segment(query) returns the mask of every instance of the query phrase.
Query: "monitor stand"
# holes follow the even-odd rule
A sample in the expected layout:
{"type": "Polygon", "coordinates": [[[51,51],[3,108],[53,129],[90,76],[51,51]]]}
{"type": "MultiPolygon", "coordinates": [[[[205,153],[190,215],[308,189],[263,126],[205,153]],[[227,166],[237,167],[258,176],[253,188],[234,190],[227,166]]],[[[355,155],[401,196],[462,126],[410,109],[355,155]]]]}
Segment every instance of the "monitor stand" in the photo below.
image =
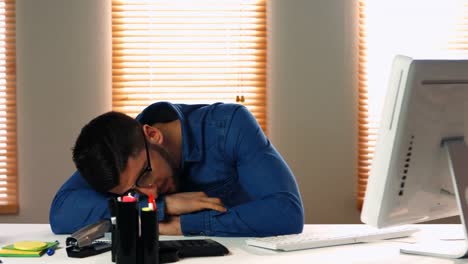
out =
{"type": "Polygon", "coordinates": [[[468,205],[466,199],[468,195],[468,148],[463,138],[457,138],[455,139],[451,139],[443,140],[442,144],[443,148],[447,155],[451,177],[454,185],[455,196],[459,210],[462,227],[464,234],[464,240],[454,241],[442,241],[435,243],[420,243],[406,246],[400,250],[403,253],[423,255],[446,258],[461,258],[468,255],[467,233],[468,213],[468,205]]]}

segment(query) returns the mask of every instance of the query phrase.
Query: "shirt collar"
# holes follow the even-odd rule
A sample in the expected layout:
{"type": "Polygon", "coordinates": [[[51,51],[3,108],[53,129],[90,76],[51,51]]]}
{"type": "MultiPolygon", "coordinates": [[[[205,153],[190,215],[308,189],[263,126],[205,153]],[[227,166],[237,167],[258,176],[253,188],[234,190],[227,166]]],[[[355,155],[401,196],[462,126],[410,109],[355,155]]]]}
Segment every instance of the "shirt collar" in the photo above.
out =
{"type": "Polygon", "coordinates": [[[202,125],[194,122],[190,122],[190,118],[186,118],[188,112],[192,111],[194,108],[186,105],[173,104],[168,102],[158,102],[150,105],[143,110],[135,119],[141,123],[150,125],[159,122],[174,119],[174,113],[180,121],[182,133],[182,162],[181,167],[183,168],[186,162],[196,162],[200,161],[203,155],[201,147],[202,141],[201,129],[197,129],[202,125]]]}

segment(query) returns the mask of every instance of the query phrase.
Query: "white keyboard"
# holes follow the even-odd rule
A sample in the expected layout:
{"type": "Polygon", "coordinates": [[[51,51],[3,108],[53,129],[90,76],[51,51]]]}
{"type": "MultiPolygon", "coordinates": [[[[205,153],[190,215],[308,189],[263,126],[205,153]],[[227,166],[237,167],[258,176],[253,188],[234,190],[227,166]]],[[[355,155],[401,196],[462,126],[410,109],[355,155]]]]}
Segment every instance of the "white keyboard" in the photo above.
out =
{"type": "Polygon", "coordinates": [[[269,249],[283,251],[289,251],[314,248],[325,247],[357,243],[370,242],[386,239],[406,237],[420,230],[414,227],[403,226],[380,229],[378,229],[365,225],[358,225],[350,230],[349,226],[341,228],[334,228],[331,230],[325,230],[322,227],[319,232],[309,231],[305,233],[289,235],[278,236],[258,238],[251,238],[246,240],[247,245],[269,249]]]}

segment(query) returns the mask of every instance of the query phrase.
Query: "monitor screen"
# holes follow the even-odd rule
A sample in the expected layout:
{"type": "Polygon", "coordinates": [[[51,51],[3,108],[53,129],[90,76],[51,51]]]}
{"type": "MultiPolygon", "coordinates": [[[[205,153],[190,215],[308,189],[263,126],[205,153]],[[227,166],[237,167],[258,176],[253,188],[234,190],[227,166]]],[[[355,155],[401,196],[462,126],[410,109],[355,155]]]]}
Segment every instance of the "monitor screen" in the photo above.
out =
{"type": "Polygon", "coordinates": [[[444,148],[444,140],[453,140],[463,142],[468,128],[468,101],[468,60],[417,60],[404,56],[396,56],[392,65],[375,152],[373,158],[361,218],[363,222],[379,228],[420,222],[452,216],[459,214],[451,173],[451,168],[447,152],[444,148]]]}

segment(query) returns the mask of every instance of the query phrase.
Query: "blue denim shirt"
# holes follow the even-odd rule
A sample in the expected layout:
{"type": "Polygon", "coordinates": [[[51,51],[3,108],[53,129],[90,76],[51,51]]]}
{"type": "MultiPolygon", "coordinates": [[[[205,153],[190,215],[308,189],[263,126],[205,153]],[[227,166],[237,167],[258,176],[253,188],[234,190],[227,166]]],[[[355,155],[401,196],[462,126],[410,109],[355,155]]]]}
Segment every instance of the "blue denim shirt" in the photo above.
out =
{"type": "MultiPolygon", "coordinates": [[[[160,112],[175,111],[181,121],[182,133],[182,157],[180,185],[180,192],[202,191],[211,197],[219,197],[228,210],[224,213],[208,210],[182,215],[180,219],[183,235],[234,236],[268,236],[302,232],[304,220],[302,202],[294,176],[283,159],[266,137],[254,117],[244,106],[235,104],[191,105],[178,105],[165,102],[159,102],[148,106],[136,119],[143,124],[152,124],[160,112]]],[[[86,225],[96,222],[101,219],[111,217],[106,203],[110,195],[100,193],[91,188],[78,172],[75,172],[58,191],[52,203],[50,213],[50,223],[54,234],[71,233],[86,225]]],[[[164,220],[164,196],[160,196],[157,201],[159,219],[164,220]]]]}

